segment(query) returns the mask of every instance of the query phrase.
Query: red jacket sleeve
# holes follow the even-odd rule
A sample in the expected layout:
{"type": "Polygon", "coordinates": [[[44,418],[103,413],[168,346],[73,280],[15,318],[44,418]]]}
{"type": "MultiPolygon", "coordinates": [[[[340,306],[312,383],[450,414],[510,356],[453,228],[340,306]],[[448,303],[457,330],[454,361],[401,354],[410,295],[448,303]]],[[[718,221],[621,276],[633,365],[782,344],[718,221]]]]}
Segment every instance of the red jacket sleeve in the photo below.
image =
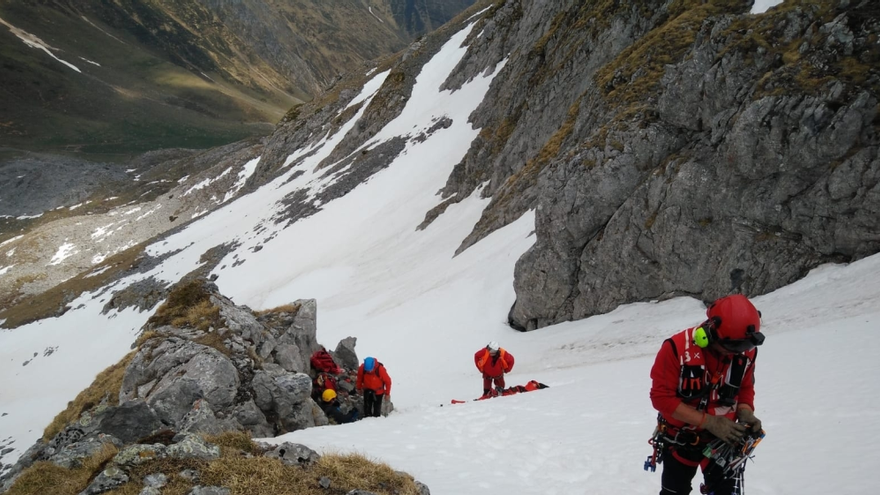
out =
{"type": "Polygon", "coordinates": [[[390,396],[392,381],[385,368],[383,364],[379,368],[379,376],[383,382],[385,386],[385,395],[390,396]]]}
{"type": "Polygon", "coordinates": [[[507,366],[504,371],[505,373],[509,373],[512,369],[514,365],[515,360],[513,355],[511,353],[507,352],[506,352],[504,359],[507,365],[507,366]]]}
{"type": "Polygon", "coordinates": [[[652,385],[650,395],[653,407],[667,419],[672,418],[672,413],[682,401],[677,395],[678,381],[681,367],[678,358],[675,353],[672,342],[667,340],[662,345],[656,357],[655,362],[651,370],[652,385]]]}
{"type": "Polygon", "coordinates": [[[364,371],[363,364],[361,364],[358,369],[357,373],[356,384],[356,389],[358,390],[362,390],[363,388],[363,383],[364,371]]]}

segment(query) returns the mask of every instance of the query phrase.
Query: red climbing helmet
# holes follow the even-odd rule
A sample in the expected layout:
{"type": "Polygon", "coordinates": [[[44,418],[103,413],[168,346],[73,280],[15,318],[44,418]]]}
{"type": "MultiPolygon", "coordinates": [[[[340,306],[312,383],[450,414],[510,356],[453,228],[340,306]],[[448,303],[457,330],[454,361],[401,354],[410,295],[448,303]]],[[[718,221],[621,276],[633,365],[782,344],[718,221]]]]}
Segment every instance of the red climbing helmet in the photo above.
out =
{"type": "Polygon", "coordinates": [[[722,346],[733,352],[741,352],[762,344],[764,340],[764,335],[760,333],[761,314],[745,296],[740,294],[736,294],[717,299],[707,310],[707,315],[713,322],[716,337],[722,346]]]}

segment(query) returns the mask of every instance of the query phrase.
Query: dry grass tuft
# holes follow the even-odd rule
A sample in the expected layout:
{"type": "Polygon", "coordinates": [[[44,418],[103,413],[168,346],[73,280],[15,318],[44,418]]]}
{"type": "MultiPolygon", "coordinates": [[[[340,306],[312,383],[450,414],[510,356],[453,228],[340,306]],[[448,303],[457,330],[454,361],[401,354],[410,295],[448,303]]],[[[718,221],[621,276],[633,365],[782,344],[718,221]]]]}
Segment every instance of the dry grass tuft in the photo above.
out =
{"type": "MultiPolygon", "coordinates": [[[[189,459],[155,459],[134,467],[129,472],[130,482],[108,493],[114,495],[138,495],[142,490],[144,476],[160,472],[167,476],[169,482],[162,490],[163,495],[185,495],[193,488],[192,482],[180,476],[180,472],[185,469],[197,470],[200,474],[199,484],[206,486],[220,486],[230,488],[233,495],[313,495],[344,494],[356,489],[365,490],[381,495],[418,495],[419,491],[411,477],[396,472],[388,465],[376,463],[361,455],[325,455],[314,465],[306,468],[286,466],[280,460],[260,457],[264,450],[244,433],[228,432],[205,438],[208,442],[221,446],[221,458],[211,462],[189,459]],[[318,483],[323,476],[331,480],[330,489],[324,489],[318,483]]],[[[118,451],[109,444],[101,453],[83,463],[79,469],[68,470],[47,462],[40,462],[26,470],[8,493],[14,495],[76,495],[86,488],[89,482],[118,451]]]]}
{"type": "Polygon", "coordinates": [[[206,436],[206,440],[210,443],[220,446],[224,452],[228,449],[233,450],[233,453],[241,452],[245,452],[252,455],[262,455],[263,449],[253,441],[246,432],[231,431],[215,435],[206,436]]]}
{"type": "Polygon", "coordinates": [[[407,476],[399,474],[386,464],[374,462],[361,454],[351,454],[349,455],[324,455],[316,465],[317,475],[329,477],[337,488],[341,488],[345,491],[359,489],[381,493],[419,494],[414,480],[407,476]]]}
{"type": "Polygon", "coordinates": [[[172,319],[171,324],[176,327],[190,327],[205,331],[214,326],[219,326],[219,317],[220,315],[219,308],[215,306],[208,300],[203,300],[196,305],[187,309],[185,314],[172,319]]]}
{"type": "Polygon", "coordinates": [[[84,460],[80,467],[73,469],[67,469],[45,461],[38,462],[23,472],[13,486],[6,493],[10,495],[75,495],[86,489],[93,475],[103,469],[104,465],[118,453],[118,449],[111,444],[105,444],[103,449],[90,458],[84,460]]]}
{"type": "Polygon", "coordinates": [[[212,332],[210,333],[206,333],[197,338],[193,339],[194,342],[203,345],[214,348],[228,357],[232,357],[232,350],[223,343],[226,339],[226,333],[222,334],[218,332],[212,332]]]}
{"type": "Polygon", "coordinates": [[[202,280],[195,279],[177,286],[169,293],[167,301],[158,308],[153,316],[148,320],[148,324],[156,326],[171,325],[177,327],[188,327],[206,331],[211,327],[220,328],[220,316],[219,309],[210,302],[210,295],[202,280]]]}
{"type": "Polygon", "coordinates": [[[161,337],[161,334],[155,331],[151,330],[147,330],[142,332],[137,338],[134,344],[134,348],[138,348],[142,345],[149,340],[154,338],[161,337]]]}
{"type": "Polygon", "coordinates": [[[286,313],[296,315],[301,308],[301,304],[296,303],[292,303],[273,308],[259,311],[255,312],[255,316],[261,316],[269,314],[286,313]]]}
{"type": "Polygon", "coordinates": [[[106,399],[108,405],[114,406],[118,404],[118,397],[125,370],[138,351],[134,350],[117,363],[100,372],[90,386],[78,394],[74,400],[68,403],[67,408],[56,416],[48,427],[44,430],[43,439],[49,441],[69,423],[77,419],[84,412],[99,404],[106,399]]]}
{"type": "Polygon", "coordinates": [[[415,495],[419,493],[413,480],[407,476],[397,473],[387,465],[373,462],[361,455],[324,455],[314,466],[305,469],[296,467],[286,466],[278,460],[255,457],[251,458],[225,455],[219,460],[213,462],[202,471],[201,482],[206,485],[223,486],[230,488],[233,494],[266,495],[321,495],[329,493],[347,493],[355,489],[366,490],[382,495],[415,495]],[[332,481],[329,490],[321,487],[318,481],[323,477],[328,477],[332,481]]]}

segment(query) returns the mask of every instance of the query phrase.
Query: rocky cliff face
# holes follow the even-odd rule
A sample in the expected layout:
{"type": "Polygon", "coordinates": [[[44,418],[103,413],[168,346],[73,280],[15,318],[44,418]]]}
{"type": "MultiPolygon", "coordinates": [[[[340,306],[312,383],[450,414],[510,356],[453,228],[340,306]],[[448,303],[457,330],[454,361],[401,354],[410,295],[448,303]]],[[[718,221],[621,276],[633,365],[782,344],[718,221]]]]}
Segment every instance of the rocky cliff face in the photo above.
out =
{"type": "MultiPolygon", "coordinates": [[[[445,85],[451,90],[483,71],[504,64],[484,103],[471,117],[482,132],[443,190],[445,200],[425,216],[427,223],[484,182],[492,201],[461,250],[530,209],[537,209],[536,244],[517,264],[515,286],[518,297],[509,316],[512,326],[526,330],[607,311],[622,303],[687,295],[709,300],[733,292],[758,295],[792,282],[820,263],[857,259],[878,251],[878,91],[880,84],[877,7],[869,2],[789,2],[760,17],[747,13],[751,2],[530,2],[511,0],[493,4],[468,42],[469,52],[445,85]]],[[[437,43],[434,37],[413,46],[391,72],[375,101],[333,156],[336,161],[361,144],[402,108],[411,78],[437,43]]],[[[291,138],[318,124],[296,119],[280,127],[271,141],[282,150],[305,143],[291,138]]]]}
{"type": "MultiPolygon", "coordinates": [[[[592,75],[593,85],[571,104],[566,122],[556,132],[571,126],[559,153],[539,172],[535,187],[538,243],[516,264],[517,301],[511,312],[511,324],[529,329],[610,310],[622,303],[684,294],[708,300],[730,293],[762,294],[792,282],[820,263],[858,259],[879,250],[877,212],[879,207],[878,104],[880,48],[877,44],[879,9],[868,2],[842,2],[831,5],[791,4],[761,17],[697,7],[674,18],[674,4],[664,6],[670,16],[592,75]],[[669,39],[686,32],[686,40],[669,39]]],[[[506,187],[495,194],[501,200],[506,187]]]]}
{"type": "Polygon", "coordinates": [[[607,311],[624,302],[688,295],[709,300],[729,292],[764,293],[793,281],[820,263],[855,259],[877,251],[877,158],[878,8],[865,1],[822,5],[789,3],[764,16],[747,15],[748,3],[633,2],[614,5],[507,1],[499,4],[483,20],[482,36],[474,40],[455,84],[505,59],[505,64],[482,107],[471,118],[484,130],[443,191],[451,202],[464,197],[485,180],[493,200],[462,249],[531,208],[537,209],[537,244],[518,262],[516,274],[517,301],[510,313],[511,325],[527,329],[607,311]]]}

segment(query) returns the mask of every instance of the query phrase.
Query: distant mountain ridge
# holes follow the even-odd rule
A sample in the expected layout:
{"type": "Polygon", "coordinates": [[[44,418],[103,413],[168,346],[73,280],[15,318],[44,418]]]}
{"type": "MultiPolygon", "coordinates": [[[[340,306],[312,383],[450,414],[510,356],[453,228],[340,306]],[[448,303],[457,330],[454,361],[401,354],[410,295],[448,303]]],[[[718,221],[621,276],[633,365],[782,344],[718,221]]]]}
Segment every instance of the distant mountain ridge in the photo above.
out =
{"type": "Polygon", "coordinates": [[[0,147],[47,152],[83,153],[110,157],[172,147],[206,148],[265,133],[293,106],[316,96],[346,72],[364,67],[364,62],[387,56],[404,48],[414,38],[450,19],[476,0],[413,1],[369,0],[338,2],[307,0],[268,2],[254,0],[197,2],[124,0],[112,2],[82,2],[74,0],[8,0],[0,6],[0,147]]]}

